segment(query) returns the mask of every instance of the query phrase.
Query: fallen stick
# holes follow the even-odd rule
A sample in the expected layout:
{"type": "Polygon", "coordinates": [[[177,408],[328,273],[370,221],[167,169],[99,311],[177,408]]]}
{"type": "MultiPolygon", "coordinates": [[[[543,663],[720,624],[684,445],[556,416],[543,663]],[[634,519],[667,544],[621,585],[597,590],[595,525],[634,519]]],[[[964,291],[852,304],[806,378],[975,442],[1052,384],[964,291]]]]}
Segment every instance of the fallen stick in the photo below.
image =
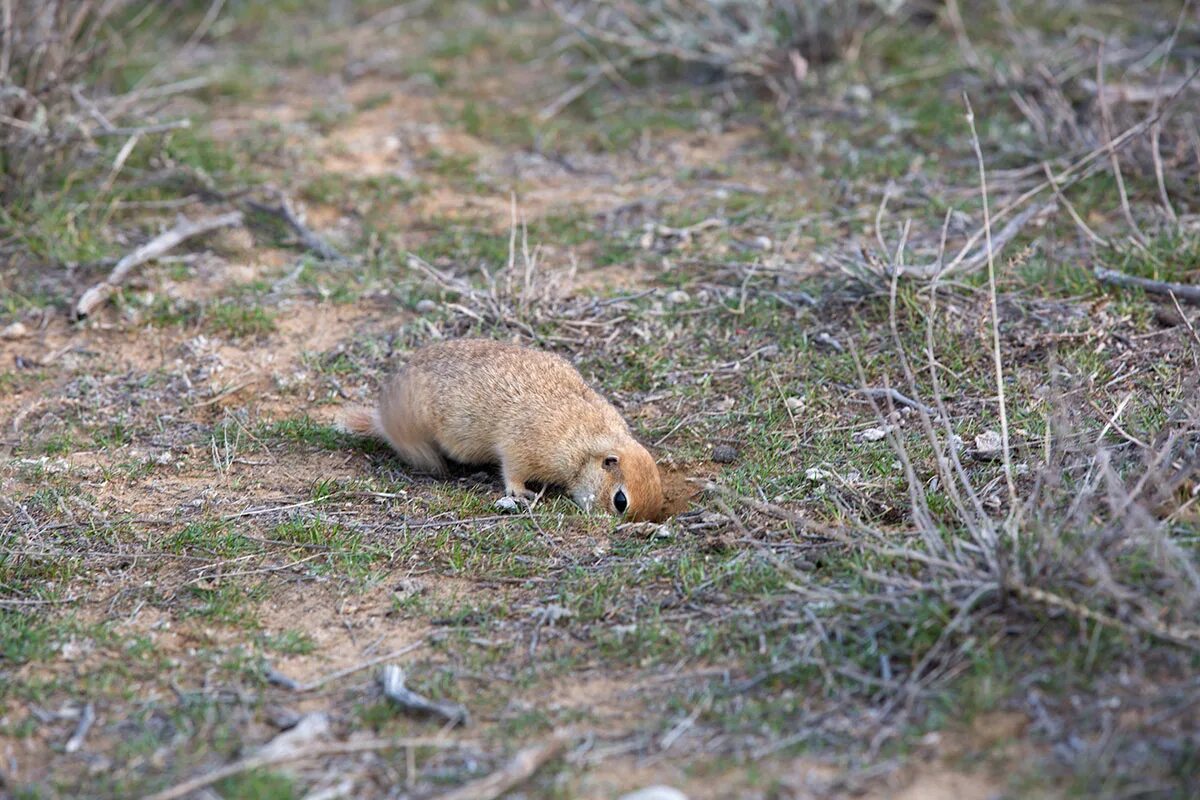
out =
{"type": "Polygon", "coordinates": [[[88,289],[77,302],[74,315],[79,319],[85,318],[97,307],[106,301],[133,269],[168,252],[186,240],[219,228],[241,224],[243,217],[242,212],[232,212],[223,215],[196,220],[181,220],[176,226],[161,234],[122,258],[116,265],[107,279],[88,289]]]}
{"type": "Polygon", "coordinates": [[[259,212],[279,217],[296,235],[304,247],[314,253],[321,259],[327,261],[344,261],[343,255],[307,226],[299,217],[291,201],[287,195],[280,193],[279,198],[279,206],[271,206],[251,200],[247,201],[247,205],[259,212]]]}
{"type": "Polygon", "coordinates": [[[903,266],[901,274],[905,277],[928,279],[958,272],[973,273],[987,264],[989,251],[994,256],[1033,219],[1057,208],[1056,202],[1052,201],[1039,205],[1031,205],[1012,218],[1002,229],[993,236],[991,248],[981,244],[970,256],[960,253],[960,257],[945,265],[937,263],[919,265],[903,266]]]}
{"type": "Polygon", "coordinates": [[[885,399],[889,397],[898,405],[907,406],[926,413],[930,417],[936,416],[936,411],[928,406],[907,396],[893,388],[862,388],[853,390],[858,394],[877,399],[885,399]]]}
{"type": "Polygon", "coordinates": [[[466,725],[469,721],[469,714],[465,706],[445,701],[434,701],[406,687],[406,675],[403,669],[394,664],[385,664],[379,676],[379,682],[386,697],[405,710],[438,716],[447,722],[449,726],[466,725]]]}
{"type": "Polygon", "coordinates": [[[483,778],[472,782],[439,797],[438,800],[494,800],[515,787],[527,781],[542,767],[548,762],[557,758],[565,752],[568,742],[568,736],[563,732],[556,732],[549,741],[520,750],[507,765],[483,778]]]}
{"type": "Polygon", "coordinates": [[[281,753],[245,758],[173,786],[151,795],[145,796],[142,800],[176,800],[234,775],[280,764],[316,757],[332,755],[342,755],[391,749],[419,747],[449,748],[463,746],[462,742],[444,739],[422,738],[402,739],[375,739],[353,742],[326,743],[281,753]]]}
{"type": "Polygon", "coordinates": [[[1148,293],[1166,296],[1174,295],[1179,302],[1185,302],[1195,304],[1200,304],[1200,284],[1185,284],[1162,281],[1132,276],[1119,271],[1098,267],[1094,267],[1093,274],[1100,283],[1126,288],[1140,288],[1148,293]]]}
{"type": "Polygon", "coordinates": [[[90,132],[90,136],[97,137],[142,135],[169,132],[192,127],[190,119],[182,119],[142,126],[126,127],[116,127],[109,129],[102,129],[90,132]]]}
{"type": "Polygon", "coordinates": [[[339,670],[307,683],[301,684],[273,670],[268,671],[268,680],[275,684],[292,690],[298,693],[305,693],[313,691],[331,682],[379,664],[399,657],[422,647],[426,644],[425,640],[421,639],[392,652],[373,658],[343,669],[339,670]]]}
{"type": "Polygon", "coordinates": [[[82,710],[78,724],[73,734],[66,743],[64,749],[68,753],[73,753],[78,751],[82,748],[84,741],[96,718],[93,704],[88,702],[82,710]]]}

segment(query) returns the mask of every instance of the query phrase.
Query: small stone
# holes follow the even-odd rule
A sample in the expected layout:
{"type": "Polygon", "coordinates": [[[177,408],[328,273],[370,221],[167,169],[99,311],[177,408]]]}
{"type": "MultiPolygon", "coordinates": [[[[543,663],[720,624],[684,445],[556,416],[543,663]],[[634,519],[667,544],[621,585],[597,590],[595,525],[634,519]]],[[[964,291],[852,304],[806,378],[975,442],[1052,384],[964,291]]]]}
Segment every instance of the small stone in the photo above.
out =
{"type": "Polygon", "coordinates": [[[610,632],[614,634],[619,640],[623,640],[627,636],[636,632],[638,626],[635,624],[618,624],[610,627],[610,632]]]}
{"type": "Polygon", "coordinates": [[[803,398],[793,396],[785,399],[785,405],[789,411],[795,412],[802,410],[804,406],[804,402],[803,398]]]}
{"type": "Polygon", "coordinates": [[[498,499],[495,503],[495,508],[504,513],[513,513],[518,511],[520,507],[518,501],[513,497],[506,495],[498,499]]]}
{"type": "Polygon", "coordinates": [[[569,618],[573,616],[573,612],[569,609],[558,604],[550,604],[541,608],[536,612],[541,618],[541,624],[555,625],[560,620],[569,618]]]}
{"type": "Polygon", "coordinates": [[[414,578],[404,578],[398,582],[393,592],[395,599],[403,601],[418,596],[426,592],[427,587],[421,580],[414,578]]]}
{"type": "Polygon", "coordinates": [[[293,709],[287,707],[274,705],[266,708],[266,718],[269,723],[281,731],[290,729],[294,727],[300,722],[303,717],[301,713],[293,709]]]}
{"type": "Polygon", "coordinates": [[[866,103],[870,101],[872,97],[872,93],[866,85],[861,84],[851,85],[846,94],[850,100],[861,103],[866,103]]]}
{"type": "Polygon", "coordinates": [[[855,434],[852,438],[859,441],[868,442],[875,442],[884,439],[888,432],[894,428],[890,425],[884,428],[876,427],[872,427],[855,434]]]}
{"type": "Polygon", "coordinates": [[[764,251],[770,251],[773,246],[773,242],[769,237],[760,235],[755,237],[751,240],[751,244],[758,249],[764,251]]]}
{"type": "Polygon", "coordinates": [[[975,445],[979,454],[984,455],[999,453],[1002,447],[1002,440],[1000,434],[995,431],[988,430],[975,437],[975,445]]]}
{"type": "Polygon", "coordinates": [[[218,230],[211,234],[208,240],[210,247],[219,253],[236,256],[252,252],[255,248],[255,239],[249,230],[242,226],[233,226],[218,230]]]}
{"type": "Polygon", "coordinates": [[[0,330],[0,339],[11,340],[20,339],[29,336],[29,329],[22,322],[14,322],[0,330]]]}
{"type": "Polygon", "coordinates": [[[737,460],[739,454],[736,448],[727,444],[720,444],[713,447],[712,461],[719,463],[731,463],[737,460]]]}
{"type": "Polygon", "coordinates": [[[426,298],[417,302],[414,309],[419,313],[426,314],[436,311],[438,306],[436,302],[430,299],[426,298]]]}
{"type": "Polygon", "coordinates": [[[91,641],[87,640],[80,641],[72,638],[60,645],[60,652],[63,660],[70,662],[78,661],[93,649],[91,641]]]}
{"type": "Polygon", "coordinates": [[[687,291],[677,289],[670,292],[666,295],[666,302],[670,305],[679,305],[684,304],[690,301],[691,298],[687,291]]]}
{"type": "Polygon", "coordinates": [[[657,785],[640,789],[630,793],[621,796],[620,800],[688,800],[687,796],[682,792],[671,787],[661,785],[657,785]]]}
{"type": "Polygon", "coordinates": [[[806,479],[813,482],[822,482],[831,476],[830,473],[817,467],[809,467],[805,472],[806,479]]]}

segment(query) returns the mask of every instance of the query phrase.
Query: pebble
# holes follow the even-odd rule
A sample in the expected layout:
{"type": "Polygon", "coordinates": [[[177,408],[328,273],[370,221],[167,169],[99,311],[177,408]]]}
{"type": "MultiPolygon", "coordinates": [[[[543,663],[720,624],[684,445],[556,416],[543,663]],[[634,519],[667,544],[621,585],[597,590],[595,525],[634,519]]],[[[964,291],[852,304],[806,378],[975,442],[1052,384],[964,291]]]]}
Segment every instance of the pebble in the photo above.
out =
{"type": "Polygon", "coordinates": [[[859,441],[872,442],[879,441],[886,437],[887,433],[894,428],[891,424],[883,428],[875,427],[866,429],[852,436],[852,438],[859,441]]]}
{"type": "Polygon", "coordinates": [[[1002,447],[1002,439],[999,432],[988,430],[975,437],[975,444],[977,451],[981,454],[989,454],[998,453],[1002,447]]]}
{"type": "Polygon", "coordinates": [[[436,302],[427,298],[417,302],[415,309],[417,312],[422,314],[431,313],[436,310],[438,306],[436,302]]]}
{"type": "Polygon", "coordinates": [[[731,463],[737,460],[739,454],[736,448],[727,444],[719,444],[713,447],[712,460],[717,463],[731,463]]]}
{"type": "Polygon", "coordinates": [[[666,302],[671,305],[679,305],[684,304],[690,301],[690,295],[685,290],[673,290],[666,295],[666,302]]]}
{"type": "Polygon", "coordinates": [[[656,785],[640,789],[630,793],[621,796],[620,800],[688,800],[687,796],[682,792],[669,786],[656,785]]]}
{"type": "Polygon", "coordinates": [[[9,340],[25,338],[29,335],[29,330],[22,322],[14,322],[0,330],[0,339],[4,339],[9,340]]]}

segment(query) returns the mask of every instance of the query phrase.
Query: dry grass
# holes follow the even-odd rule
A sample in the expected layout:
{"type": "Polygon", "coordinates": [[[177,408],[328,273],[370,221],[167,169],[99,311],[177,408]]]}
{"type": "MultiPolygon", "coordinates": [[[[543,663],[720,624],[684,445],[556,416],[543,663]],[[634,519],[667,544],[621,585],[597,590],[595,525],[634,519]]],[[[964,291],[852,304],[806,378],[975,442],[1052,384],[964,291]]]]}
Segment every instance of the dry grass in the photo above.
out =
{"type": "Polygon", "coordinates": [[[119,126],[137,118],[146,105],[133,98],[104,96],[98,89],[96,75],[115,66],[117,60],[108,57],[111,40],[109,25],[128,3],[85,0],[78,2],[15,3],[8,0],[3,3],[0,44],[0,150],[2,154],[0,196],[10,204],[35,187],[47,171],[64,169],[80,152],[96,151],[95,137],[113,135],[119,126]]]}
{"type": "MultiPolygon", "coordinates": [[[[826,0],[741,0],[717,4],[698,4],[679,0],[657,3],[615,0],[593,3],[579,3],[556,0],[549,7],[586,43],[586,51],[603,59],[594,44],[610,46],[626,54],[623,64],[659,58],[710,71],[710,77],[746,79],[785,99],[808,82],[810,69],[838,59],[858,48],[872,29],[882,24],[897,24],[911,13],[905,6],[921,4],[870,2],[830,2],[826,0]]],[[[610,75],[617,72],[611,64],[602,65],[610,75]]]]}
{"type": "Polygon", "coordinates": [[[671,3],[526,4],[185,4],[191,23],[159,44],[193,52],[139,80],[211,87],[195,97],[166,96],[161,119],[195,118],[196,128],[143,150],[136,131],[61,184],[55,155],[28,187],[47,203],[8,221],[0,345],[0,791],[23,797],[136,796],[200,787],[221,797],[430,796],[519,781],[523,797],[616,797],[649,783],[674,783],[695,799],[925,796],[951,785],[959,796],[1186,796],[1197,777],[1197,672],[1200,322],[1185,305],[1095,284],[1091,265],[1185,285],[1196,277],[1194,168],[1174,136],[1187,112],[1187,35],[1111,13],[1004,3],[999,22],[964,5],[779,3],[671,3]],[[616,404],[668,467],[681,512],[661,527],[587,516],[553,493],[524,515],[496,515],[497,475],[466,470],[435,480],[333,427],[340,408],[363,399],[415,346],[462,334],[522,341],[563,353],[616,404]],[[80,292],[157,232],[236,203],[245,223],[187,241],[139,266],[85,322],[67,318],[80,292]],[[1087,20],[1105,31],[1106,83],[1175,86],[1156,107],[1111,94],[1107,117],[1090,97],[1087,20]],[[407,689],[471,722],[451,729],[392,700],[400,667],[407,689]],[[1024,51],[1046,61],[1064,97],[1039,92],[1024,51]],[[100,243],[86,257],[46,245],[87,234],[100,243]],[[1025,116],[1054,106],[1063,117],[1042,130],[1025,116]]]}

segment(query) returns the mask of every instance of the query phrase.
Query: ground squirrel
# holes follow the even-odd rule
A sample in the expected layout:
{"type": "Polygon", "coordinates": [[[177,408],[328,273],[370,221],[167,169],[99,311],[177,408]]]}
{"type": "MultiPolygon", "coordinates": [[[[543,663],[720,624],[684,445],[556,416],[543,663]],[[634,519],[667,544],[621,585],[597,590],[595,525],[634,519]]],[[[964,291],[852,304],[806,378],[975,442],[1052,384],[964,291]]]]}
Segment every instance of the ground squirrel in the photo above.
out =
{"type": "Polygon", "coordinates": [[[499,464],[507,495],[527,500],[535,495],[525,486],[527,481],[564,487],[583,510],[599,507],[632,520],[660,520],[664,511],[663,489],[657,465],[646,449],[633,438],[627,425],[615,408],[588,386],[572,364],[557,355],[491,340],[461,339],[428,345],[416,351],[403,369],[385,384],[377,408],[349,408],[342,419],[347,431],[385,439],[410,465],[435,474],[445,474],[448,458],[464,464],[499,464]]]}

